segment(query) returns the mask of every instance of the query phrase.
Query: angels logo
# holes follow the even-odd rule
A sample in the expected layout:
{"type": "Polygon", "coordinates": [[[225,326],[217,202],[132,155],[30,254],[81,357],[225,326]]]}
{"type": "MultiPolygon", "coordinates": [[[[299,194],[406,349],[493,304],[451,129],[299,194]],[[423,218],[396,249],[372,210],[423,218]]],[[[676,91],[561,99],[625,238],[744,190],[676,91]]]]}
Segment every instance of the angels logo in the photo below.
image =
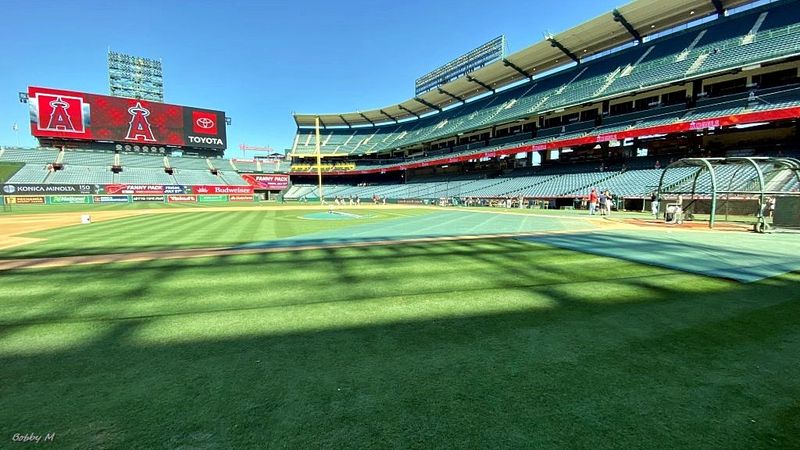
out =
{"type": "Polygon", "coordinates": [[[156,140],[153,135],[150,124],[146,118],[150,115],[150,111],[142,106],[139,101],[135,106],[128,109],[128,111],[131,115],[131,119],[128,132],[126,138],[127,140],[138,141],[155,142],[156,140]]]}
{"type": "Polygon", "coordinates": [[[37,93],[31,105],[31,118],[34,132],[41,131],[53,133],[49,135],[64,135],[75,136],[86,133],[89,117],[89,105],[85,103],[82,98],[74,96],[55,94],[37,93]]]}
{"type": "Polygon", "coordinates": [[[52,108],[47,128],[52,130],[75,131],[75,127],[73,126],[71,118],[68,112],[70,105],[59,97],[54,100],[49,102],[49,104],[52,108]]]}

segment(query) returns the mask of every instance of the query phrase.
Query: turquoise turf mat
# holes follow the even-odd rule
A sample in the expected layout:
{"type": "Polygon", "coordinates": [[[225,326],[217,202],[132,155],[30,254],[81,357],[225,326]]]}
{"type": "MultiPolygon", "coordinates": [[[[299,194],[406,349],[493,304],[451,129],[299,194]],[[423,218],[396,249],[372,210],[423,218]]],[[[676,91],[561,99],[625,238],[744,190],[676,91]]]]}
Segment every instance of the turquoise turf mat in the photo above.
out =
{"type": "Polygon", "coordinates": [[[645,230],[617,230],[599,232],[559,234],[525,237],[519,239],[592,254],[611,257],[688,272],[716,277],[733,279],[742,282],[752,282],[794,271],[800,270],[800,234],[761,234],[741,232],[659,231],[645,230]]]}
{"type": "Polygon", "coordinates": [[[531,233],[553,231],[586,230],[597,228],[590,220],[537,216],[526,214],[456,211],[433,211],[429,214],[394,219],[381,222],[360,224],[356,220],[352,226],[302,235],[289,238],[246,244],[236,248],[276,248],[303,245],[318,245],[405,239],[494,234],[531,233]]]}

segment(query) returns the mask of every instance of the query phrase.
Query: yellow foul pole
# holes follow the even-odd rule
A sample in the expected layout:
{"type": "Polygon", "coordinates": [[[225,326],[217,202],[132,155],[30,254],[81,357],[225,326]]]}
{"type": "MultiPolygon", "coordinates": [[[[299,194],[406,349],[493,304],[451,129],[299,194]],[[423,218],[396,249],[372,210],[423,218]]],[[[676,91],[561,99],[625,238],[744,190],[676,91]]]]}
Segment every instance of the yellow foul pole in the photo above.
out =
{"type": "Polygon", "coordinates": [[[323,188],[322,182],[321,159],[320,127],[320,121],[319,117],[315,117],[316,147],[316,160],[318,180],[319,198],[322,205],[324,203],[323,188]]]}

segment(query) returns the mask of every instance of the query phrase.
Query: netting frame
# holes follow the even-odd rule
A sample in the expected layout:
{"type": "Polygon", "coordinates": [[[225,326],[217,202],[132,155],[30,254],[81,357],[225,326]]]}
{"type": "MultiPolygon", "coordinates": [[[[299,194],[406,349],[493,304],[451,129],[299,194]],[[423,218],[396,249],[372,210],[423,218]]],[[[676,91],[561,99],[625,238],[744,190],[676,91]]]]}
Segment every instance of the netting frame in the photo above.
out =
{"type": "Polygon", "coordinates": [[[743,198],[756,198],[758,205],[753,226],[754,231],[763,232],[771,231],[766,219],[767,199],[771,196],[800,196],[800,192],[785,190],[767,190],[767,183],[764,168],[771,168],[768,174],[777,171],[786,173],[800,184],[800,159],[781,157],[725,157],[707,158],[684,158],[670,164],[664,168],[660,177],[657,193],[657,197],[661,199],[667,196],[690,195],[690,204],[699,199],[710,198],[709,228],[713,229],[717,221],[717,208],[720,197],[725,196],[727,200],[732,196],[743,198]],[[680,181],[665,186],[665,179],[669,169],[684,168],[697,168],[694,174],[684,178],[680,181]],[[754,170],[757,176],[748,182],[753,183],[753,189],[738,189],[733,186],[741,170],[746,168],[754,170]],[[697,192],[698,180],[705,173],[709,173],[711,181],[711,194],[697,192]],[[724,180],[718,179],[717,167],[732,165],[739,166],[728,179],[726,187],[724,180]],[[690,177],[692,179],[691,190],[677,189],[678,186],[683,186],[690,177]]]}

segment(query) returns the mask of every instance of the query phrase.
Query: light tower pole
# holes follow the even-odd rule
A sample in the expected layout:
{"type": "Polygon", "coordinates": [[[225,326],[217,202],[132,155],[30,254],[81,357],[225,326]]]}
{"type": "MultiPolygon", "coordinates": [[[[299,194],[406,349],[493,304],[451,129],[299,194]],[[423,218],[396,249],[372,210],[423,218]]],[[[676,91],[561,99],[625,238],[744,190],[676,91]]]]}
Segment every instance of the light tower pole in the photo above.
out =
{"type": "Polygon", "coordinates": [[[324,204],[323,187],[322,182],[321,159],[320,127],[320,121],[319,117],[315,117],[316,153],[316,160],[318,180],[318,186],[319,192],[320,204],[324,204]]]}

